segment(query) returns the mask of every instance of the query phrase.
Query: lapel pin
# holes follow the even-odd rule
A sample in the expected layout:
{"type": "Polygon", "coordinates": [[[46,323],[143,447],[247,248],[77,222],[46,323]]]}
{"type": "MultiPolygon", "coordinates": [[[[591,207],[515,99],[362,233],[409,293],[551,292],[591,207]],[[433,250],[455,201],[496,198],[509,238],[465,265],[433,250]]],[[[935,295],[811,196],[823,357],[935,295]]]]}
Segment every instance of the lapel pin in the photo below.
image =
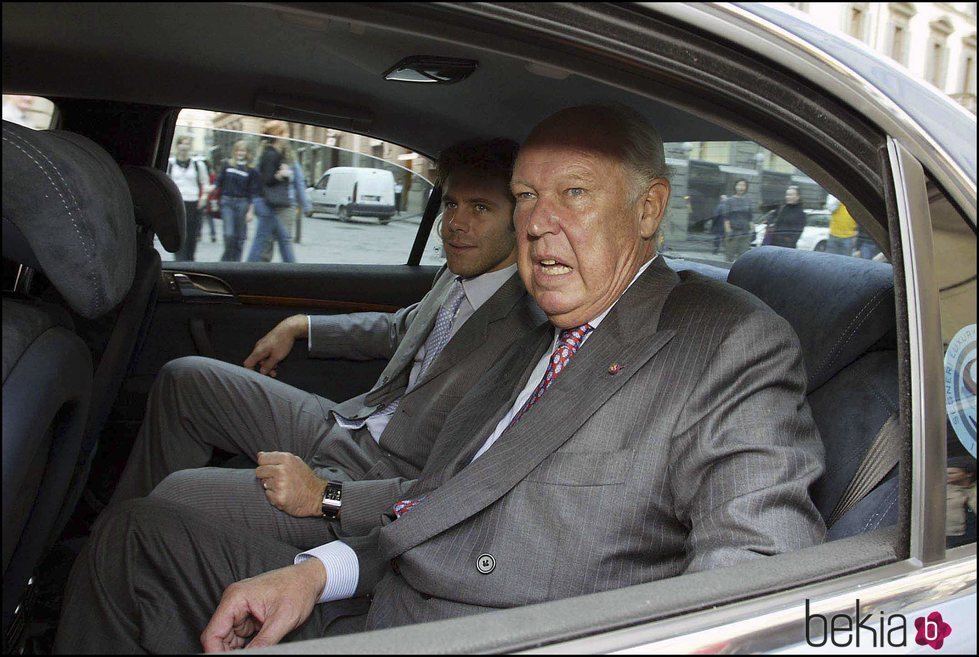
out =
{"type": "Polygon", "coordinates": [[[611,375],[616,375],[622,370],[622,366],[620,364],[613,362],[609,367],[607,371],[611,375]]]}

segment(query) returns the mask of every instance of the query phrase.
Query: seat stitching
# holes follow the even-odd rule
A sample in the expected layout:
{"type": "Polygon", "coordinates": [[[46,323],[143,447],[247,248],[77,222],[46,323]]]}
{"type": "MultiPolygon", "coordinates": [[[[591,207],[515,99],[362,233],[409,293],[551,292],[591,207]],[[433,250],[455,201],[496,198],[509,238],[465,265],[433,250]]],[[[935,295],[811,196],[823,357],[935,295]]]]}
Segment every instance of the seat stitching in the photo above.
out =
{"type": "Polygon", "coordinates": [[[893,288],[887,287],[878,291],[853,318],[847,327],[838,339],[832,350],[825,356],[823,361],[812,376],[813,380],[826,369],[836,358],[842,346],[860,327],[870,316],[872,312],[883,299],[883,295],[893,288]],[[854,327],[854,323],[860,320],[854,327]],[[873,308],[869,307],[873,304],[873,308]]]}
{"type": "MultiPolygon", "coordinates": [[[[10,131],[5,131],[3,139],[22,152],[40,169],[58,194],[83,247],[86,251],[89,263],[94,263],[94,245],[89,245],[68,205],[65,195],[52,178],[45,166],[18,144],[13,141],[8,137],[20,139],[26,145],[30,146],[46,160],[61,180],[80,216],[82,210],[57,166],[38,149],[22,138],[10,131]]],[[[88,274],[96,293],[96,309],[104,306],[102,290],[97,283],[97,277],[93,266],[89,270],[88,274]]]]}
{"type": "MultiPolygon", "coordinates": [[[[864,531],[868,530],[876,519],[878,522],[884,518],[889,510],[897,501],[896,499],[892,499],[884,509],[880,513],[878,517],[877,514],[872,515],[864,527],[864,531]]],[[[878,528],[875,524],[874,529],[878,528]]]]}

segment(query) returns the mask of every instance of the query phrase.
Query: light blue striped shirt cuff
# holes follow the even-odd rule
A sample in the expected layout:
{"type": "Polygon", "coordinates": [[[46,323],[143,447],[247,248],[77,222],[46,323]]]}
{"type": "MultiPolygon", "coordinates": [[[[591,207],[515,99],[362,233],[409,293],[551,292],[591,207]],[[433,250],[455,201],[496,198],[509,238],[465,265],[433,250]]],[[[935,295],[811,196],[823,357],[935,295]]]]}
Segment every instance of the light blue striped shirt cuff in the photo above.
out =
{"type": "Polygon", "coordinates": [[[326,585],[317,602],[321,603],[350,598],[354,595],[359,579],[359,562],[356,554],[353,549],[340,541],[333,541],[295,556],[294,564],[297,564],[310,558],[318,558],[326,569],[327,575],[326,585]]]}

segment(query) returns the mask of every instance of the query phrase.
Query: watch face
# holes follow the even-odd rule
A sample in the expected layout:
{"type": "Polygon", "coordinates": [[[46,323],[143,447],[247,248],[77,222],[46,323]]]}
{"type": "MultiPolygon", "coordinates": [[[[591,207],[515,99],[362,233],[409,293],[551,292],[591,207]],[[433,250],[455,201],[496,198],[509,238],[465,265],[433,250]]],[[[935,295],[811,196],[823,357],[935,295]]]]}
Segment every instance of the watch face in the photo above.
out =
{"type": "Polygon", "coordinates": [[[330,482],[327,485],[323,495],[321,507],[322,514],[328,518],[334,518],[338,517],[341,505],[342,485],[339,483],[330,482]]]}

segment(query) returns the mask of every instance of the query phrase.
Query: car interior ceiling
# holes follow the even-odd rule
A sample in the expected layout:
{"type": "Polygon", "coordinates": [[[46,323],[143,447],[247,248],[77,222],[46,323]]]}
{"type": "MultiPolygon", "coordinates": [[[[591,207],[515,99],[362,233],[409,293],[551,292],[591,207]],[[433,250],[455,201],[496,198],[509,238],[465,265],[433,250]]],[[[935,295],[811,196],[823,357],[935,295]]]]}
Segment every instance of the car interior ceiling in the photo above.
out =
{"type": "MultiPolygon", "coordinates": [[[[661,62],[656,72],[564,46],[524,40],[519,26],[495,35],[481,32],[477,15],[469,22],[431,6],[411,14],[395,6],[340,4],[315,8],[186,4],[178,17],[168,6],[101,4],[99,21],[87,21],[90,10],[71,4],[5,5],[3,74],[5,89],[51,97],[59,110],[59,127],[86,135],[106,148],[121,164],[160,165],[165,158],[179,108],[187,107],[256,115],[256,99],[279,100],[278,118],[340,127],[320,114],[371,116],[366,134],[431,155],[458,139],[497,134],[504,125],[507,136],[520,140],[541,119],[560,108],[589,101],[620,102],[641,109],[669,142],[750,138],[791,160],[850,207],[854,216],[888,252],[884,137],[844,106],[799,83],[775,86],[765,76],[788,80],[787,72],[762,67],[733,48],[706,49],[707,40],[694,32],[670,33],[671,26],[643,17],[635,22],[662,35],[661,53],[713,61],[718,78],[738,80],[753,93],[739,96],[735,87],[718,81],[707,88],[685,68],[661,62]],[[415,85],[383,81],[383,73],[406,56],[424,54],[479,59],[479,70],[466,82],[453,85],[415,85]],[[235,29],[214,30],[234,11],[235,29]],[[452,19],[458,29],[448,33],[441,21],[452,19]],[[674,43],[683,41],[690,52],[682,55],[674,43]]],[[[553,636],[576,636],[592,628],[630,625],[823,579],[902,558],[906,551],[907,508],[902,510],[901,525],[806,550],[719,572],[703,573],[592,596],[591,617],[583,624],[578,601],[556,601],[534,617],[511,609],[492,622],[506,628],[496,640],[475,637],[466,650],[517,649],[534,645],[542,622],[553,636]],[[647,604],[629,605],[612,594],[645,600],[647,604]]],[[[331,640],[330,646],[369,651],[395,636],[386,630],[375,638],[351,637],[331,640]]],[[[399,644],[409,650],[414,627],[398,630],[399,644]]],[[[481,620],[453,620],[457,627],[477,626],[481,620]]],[[[902,386],[907,385],[906,364],[901,357],[902,386]]],[[[606,10],[628,16],[628,10],[614,7],[606,10]]],[[[435,218],[432,203],[425,220],[435,218]]],[[[904,317],[896,325],[903,335],[904,317]]]]}

